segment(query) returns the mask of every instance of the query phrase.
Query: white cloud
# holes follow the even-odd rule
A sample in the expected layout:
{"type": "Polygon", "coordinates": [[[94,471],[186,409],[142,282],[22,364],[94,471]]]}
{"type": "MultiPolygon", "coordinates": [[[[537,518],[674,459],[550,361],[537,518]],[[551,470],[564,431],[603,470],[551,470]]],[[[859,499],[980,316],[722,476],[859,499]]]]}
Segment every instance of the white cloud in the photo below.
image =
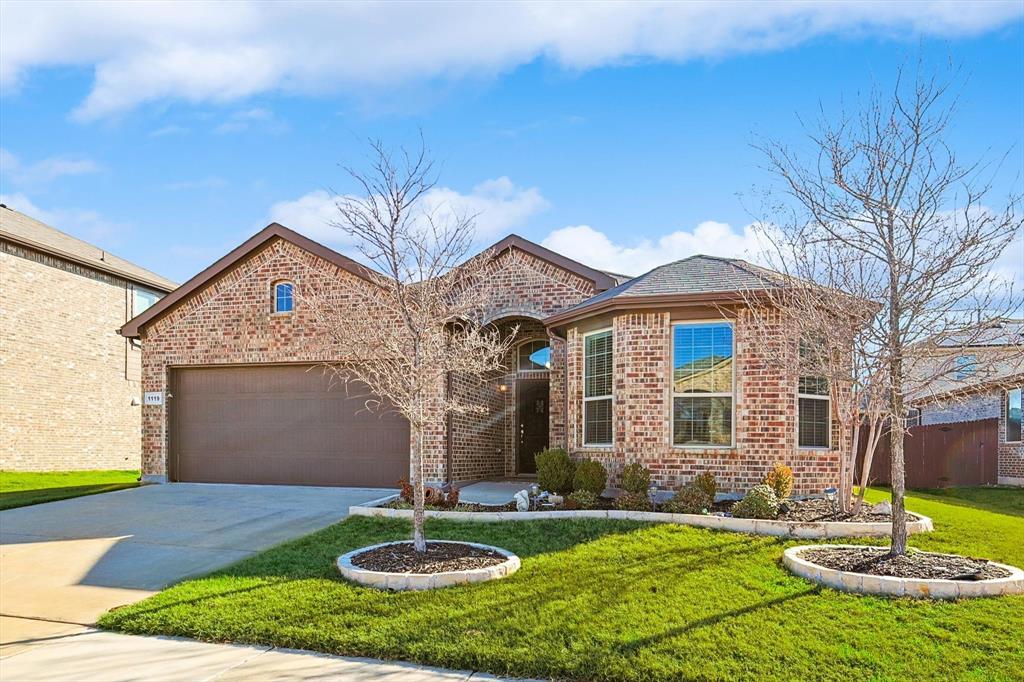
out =
{"type": "Polygon", "coordinates": [[[38,206],[24,194],[0,194],[0,203],[27,215],[37,220],[81,239],[107,247],[115,246],[118,238],[128,229],[125,225],[108,220],[96,211],[76,208],[55,208],[45,209],[38,206]]]}
{"type": "Polygon", "coordinates": [[[252,128],[258,128],[266,132],[282,132],[287,130],[287,124],[276,117],[273,112],[266,108],[256,107],[232,113],[225,121],[215,127],[214,132],[222,134],[243,132],[252,128]]]}
{"type": "Polygon", "coordinates": [[[181,126],[172,124],[156,129],[149,133],[149,137],[153,137],[155,138],[168,136],[183,135],[187,134],[190,130],[188,128],[181,126]]]}
{"type": "Polygon", "coordinates": [[[696,254],[738,258],[751,261],[758,261],[763,250],[763,242],[752,224],[736,231],[727,223],[704,220],[691,231],[678,230],[654,239],[643,239],[631,244],[616,243],[603,233],[588,225],[570,226],[553,231],[542,242],[543,246],[590,266],[608,271],[635,276],[646,272],[658,266],[696,254]]]}
{"type": "MultiPolygon", "coordinates": [[[[432,213],[440,220],[457,215],[475,215],[477,236],[482,240],[493,239],[523,224],[535,214],[548,208],[549,204],[537,188],[519,188],[507,176],[480,182],[467,195],[447,187],[435,187],[423,199],[423,209],[432,213]]],[[[270,219],[301,232],[314,239],[337,244],[347,243],[344,233],[338,228],[331,226],[331,222],[337,219],[336,196],[322,190],[315,190],[295,199],[275,203],[270,210],[270,219]]]]}
{"type": "Polygon", "coordinates": [[[51,182],[61,177],[95,173],[102,169],[96,162],[86,158],[63,156],[51,157],[29,164],[22,163],[15,155],[5,149],[0,149],[0,173],[10,178],[16,183],[22,185],[39,185],[51,182]]]}
{"type": "Polygon", "coordinates": [[[780,2],[514,3],[389,3],[161,2],[45,3],[8,0],[0,4],[0,85],[10,91],[34,69],[58,66],[94,67],[94,86],[75,114],[84,121],[99,118],[151,101],[174,98],[191,102],[225,102],[271,91],[308,93],[343,92],[354,94],[437,78],[489,77],[541,58],[565,69],[580,70],[640,60],[681,61],[781,49],[824,35],[906,37],[975,35],[1004,25],[1024,14],[1018,0],[991,2],[896,1],[890,2],[780,2]]]}

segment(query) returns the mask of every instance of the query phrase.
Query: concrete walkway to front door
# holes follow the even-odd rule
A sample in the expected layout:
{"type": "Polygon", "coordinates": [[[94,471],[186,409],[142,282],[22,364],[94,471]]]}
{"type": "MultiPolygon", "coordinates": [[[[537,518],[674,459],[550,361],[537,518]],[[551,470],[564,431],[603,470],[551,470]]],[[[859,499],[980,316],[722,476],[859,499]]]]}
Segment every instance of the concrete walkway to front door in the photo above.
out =
{"type": "Polygon", "coordinates": [[[474,503],[486,505],[503,505],[513,501],[514,495],[521,490],[527,489],[536,481],[530,480],[504,481],[483,481],[470,484],[460,489],[460,502],[474,503]]]}

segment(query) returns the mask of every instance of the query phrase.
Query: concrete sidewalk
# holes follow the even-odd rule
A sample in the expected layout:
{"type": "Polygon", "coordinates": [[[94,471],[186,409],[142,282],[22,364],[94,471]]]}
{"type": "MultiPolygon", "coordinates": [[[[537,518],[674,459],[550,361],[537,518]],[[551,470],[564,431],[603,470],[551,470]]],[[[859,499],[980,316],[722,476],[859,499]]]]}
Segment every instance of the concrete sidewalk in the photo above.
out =
{"type": "Polygon", "coordinates": [[[28,619],[1,617],[0,622],[4,644],[0,648],[0,679],[13,682],[55,681],[66,682],[169,682],[265,680],[292,682],[307,680],[341,679],[357,682],[447,682],[502,679],[485,674],[431,668],[405,663],[341,657],[263,646],[214,644],[176,638],[131,636],[107,632],[88,627],[28,619]]]}

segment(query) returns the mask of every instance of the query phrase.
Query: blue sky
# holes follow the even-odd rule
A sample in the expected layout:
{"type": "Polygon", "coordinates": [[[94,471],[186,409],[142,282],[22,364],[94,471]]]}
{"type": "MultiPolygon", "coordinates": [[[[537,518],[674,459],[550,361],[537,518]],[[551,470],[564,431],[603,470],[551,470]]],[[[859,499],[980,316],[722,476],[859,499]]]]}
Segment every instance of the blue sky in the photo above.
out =
{"type": "MultiPolygon", "coordinates": [[[[354,190],[337,164],[362,165],[369,136],[393,145],[414,143],[421,128],[442,168],[436,200],[479,211],[480,242],[492,242],[513,231],[594,265],[632,273],[697,252],[750,257],[751,240],[743,230],[752,220],[741,195],[771,182],[751,144],[760,136],[801,143],[800,115],[813,120],[819,105],[832,114],[876,83],[890,84],[900,63],[920,57],[934,69],[953,59],[967,76],[950,142],[964,159],[1008,156],[995,177],[995,200],[1021,186],[1024,163],[1024,30],[1021,3],[792,5],[642,6],[621,15],[591,7],[576,14],[551,6],[520,17],[520,7],[492,6],[492,13],[452,5],[404,6],[403,25],[392,27],[393,6],[323,6],[230,6],[199,3],[185,12],[161,5],[62,8],[6,2],[0,10],[0,192],[5,203],[181,282],[274,219],[344,251],[349,248],[329,226],[330,192],[354,190]]],[[[1024,244],[1017,243],[999,264],[1024,281],[1024,244]]]]}

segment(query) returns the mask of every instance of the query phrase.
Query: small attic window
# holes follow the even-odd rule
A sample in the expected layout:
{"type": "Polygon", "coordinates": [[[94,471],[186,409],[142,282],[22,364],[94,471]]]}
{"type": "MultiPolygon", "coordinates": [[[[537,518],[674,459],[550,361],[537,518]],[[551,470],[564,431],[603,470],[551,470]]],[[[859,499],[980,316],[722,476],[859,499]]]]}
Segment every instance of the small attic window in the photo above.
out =
{"type": "Polygon", "coordinates": [[[294,285],[290,282],[279,282],[274,285],[274,307],[273,309],[275,313],[289,313],[293,311],[294,307],[294,285]]]}

